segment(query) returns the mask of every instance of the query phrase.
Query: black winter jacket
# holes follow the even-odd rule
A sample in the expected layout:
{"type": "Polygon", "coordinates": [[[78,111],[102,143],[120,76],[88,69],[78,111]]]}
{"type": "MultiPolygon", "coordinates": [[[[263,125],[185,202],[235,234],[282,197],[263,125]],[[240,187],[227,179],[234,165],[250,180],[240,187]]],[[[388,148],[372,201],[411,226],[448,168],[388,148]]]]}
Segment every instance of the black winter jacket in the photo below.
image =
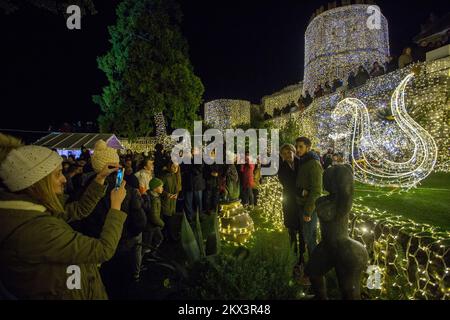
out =
{"type": "Polygon", "coordinates": [[[203,176],[203,172],[204,164],[181,164],[182,186],[182,192],[189,191],[201,191],[205,189],[205,180],[203,176]]]}
{"type": "MultiPolygon", "coordinates": [[[[138,190],[127,185],[125,186],[127,193],[122,205],[121,210],[128,214],[127,218],[124,225],[120,242],[122,242],[138,235],[143,231],[146,225],[147,221],[146,215],[142,207],[142,200],[138,190]]],[[[110,208],[110,193],[115,185],[115,175],[111,175],[106,179],[107,187],[106,194],[99,202],[91,214],[86,218],[76,222],[71,226],[77,231],[91,237],[99,238],[108,212],[110,208]]],[[[95,179],[94,175],[91,179],[95,179]]]]}

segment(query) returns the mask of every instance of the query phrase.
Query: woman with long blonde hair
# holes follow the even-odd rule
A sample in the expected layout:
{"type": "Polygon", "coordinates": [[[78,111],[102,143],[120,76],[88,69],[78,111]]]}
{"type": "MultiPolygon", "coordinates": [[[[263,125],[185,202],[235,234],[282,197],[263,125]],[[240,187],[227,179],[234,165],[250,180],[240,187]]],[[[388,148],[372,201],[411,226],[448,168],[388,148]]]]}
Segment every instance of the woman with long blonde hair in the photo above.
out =
{"type": "Polygon", "coordinates": [[[0,180],[5,189],[0,191],[0,280],[3,288],[18,299],[108,299],[97,267],[112,257],[119,241],[126,216],[120,209],[126,194],[124,184],[111,192],[111,207],[99,238],[90,238],[74,231],[68,223],[88,216],[103,196],[105,188],[104,184],[106,176],[118,170],[118,164],[108,164],[96,177],[78,202],[65,203],[66,198],[63,193],[66,180],[62,172],[62,158],[55,152],[47,148],[29,145],[25,146],[17,139],[0,133],[0,180]]]}

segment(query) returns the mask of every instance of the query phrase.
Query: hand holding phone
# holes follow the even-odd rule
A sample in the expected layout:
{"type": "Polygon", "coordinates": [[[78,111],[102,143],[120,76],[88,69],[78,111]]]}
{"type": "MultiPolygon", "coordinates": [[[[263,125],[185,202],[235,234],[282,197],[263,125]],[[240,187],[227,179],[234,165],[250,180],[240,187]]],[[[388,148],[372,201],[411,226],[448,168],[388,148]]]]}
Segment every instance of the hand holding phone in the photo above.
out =
{"type": "Polygon", "coordinates": [[[120,188],[114,188],[111,192],[111,198],[110,196],[111,202],[111,209],[120,210],[121,210],[121,207],[122,203],[126,196],[126,191],[125,187],[126,181],[122,181],[122,184],[118,187],[120,188]]]}
{"type": "Polygon", "coordinates": [[[115,189],[119,189],[121,187],[124,175],[124,170],[123,168],[119,168],[119,170],[117,172],[116,182],[115,185],[115,189]]]}
{"type": "Polygon", "coordinates": [[[119,164],[110,163],[106,165],[105,165],[103,169],[97,174],[96,180],[99,184],[103,185],[105,181],[106,177],[107,177],[112,173],[118,170],[119,168],[119,164]]]}

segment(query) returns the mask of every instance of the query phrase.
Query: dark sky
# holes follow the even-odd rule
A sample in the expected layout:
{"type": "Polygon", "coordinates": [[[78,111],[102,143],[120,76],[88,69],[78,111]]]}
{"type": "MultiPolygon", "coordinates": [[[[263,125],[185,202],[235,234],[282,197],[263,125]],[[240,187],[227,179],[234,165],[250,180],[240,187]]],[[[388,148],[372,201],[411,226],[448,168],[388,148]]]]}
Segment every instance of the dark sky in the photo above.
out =
{"type": "MultiPolygon", "coordinates": [[[[100,92],[106,81],[104,74],[97,68],[96,57],[105,53],[109,48],[107,26],[115,23],[115,7],[119,0],[94,0],[98,14],[82,18],[82,29],[69,31],[63,16],[54,15],[44,10],[25,7],[10,15],[0,14],[0,104],[1,108],[0,129],[8,128],[31,130],[47,130],[49,123],[59,123],[63,121],[96,120],[100,108],[92,102],[91,96],[100,92]]],[[[219,98],[245,99],[259,104],[261,97],[301,80],[303,75],[304,34],[309,18],[313,11],[329,1],[307,0],[288,1],[212,0],[208,1],[180,0],[184,14],[182,29],[190,47],[190,57],[196,74],[201,78],[205,88],[204,101],[219,98]]],[[[450,10],[449,2],[445,0],[411,1],[388,1],[377,1],[389,23],[391,50],[396,55],[420,30],[420,24],[424,23],[430,12],[441,14],[450,10]]]]}

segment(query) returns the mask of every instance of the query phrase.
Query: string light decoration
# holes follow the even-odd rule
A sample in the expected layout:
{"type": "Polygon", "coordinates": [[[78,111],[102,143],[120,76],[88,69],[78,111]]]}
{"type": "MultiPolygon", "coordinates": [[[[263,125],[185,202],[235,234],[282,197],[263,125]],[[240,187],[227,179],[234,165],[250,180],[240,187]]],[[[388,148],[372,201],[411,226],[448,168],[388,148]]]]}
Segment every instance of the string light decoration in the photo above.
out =
{"type": "MultiPolygon", "coordinates": [[[[327,111],[330,105],[334,102],[338,102],[341,96],[337,94],[333,95],[327,96],[315,99],[309,107],[301,111],[298,111],[283,115],[270,120],[275,128],[280,128],[280,132],[284,130],[287,123],[290,119],[295,121],[298,129],[298,136],[306,136],[310,138],[315,148],[321,150],[326,150],[326,148],[334,142],[328,137],[328,133],[331,132],[331,122],[327,111]]],[[[291,141],[292,144],[295,141],[291,141]]]]}
{"type": "Polygon", "coordinates": [[[162,112],[159,112],[154,115],[155,124],[156,130],[156,141],[159,143],[163,143],[165,138],[167,135],[165,120],[164,116],[162,112]]]}
{"type": "Polygon", "coordinates": [[[263,225],[270,225],[270,230],[265,231],[276,231],[280,232],[284,230],[283,216],[282,211],[282,202],[279,200],[282,199],[282,187],[277,177],[265,177],[262,184],[260,184],[258,199],[259,205],[262,209],[260,215],[263,220],[263,225]]]}
{"type": "Polygon", "coordinates": [[[272,116],[275,108],[282,109],[292,102],[297,103],[298,99],[300,98],[303,85],[302,83],[299,84],[291,85],[279,91],[267,96],[262,97],[261,102],[264,112],[272,116]]]}
{"type": "Polygon", "coordinates": [[[131,141],[127,139],[120,139],[120,141],[125,148],[137,153],[145,153],[143,152],[151,153],[155,152],[155,148],[156,144],[160,143],[164,146],[164,150],[170,150],[174,144],[171,139],[171,137],[167,135],[166,123],[165,118],[162,112],[154,114],[154,118],[156,130],[156,135],[153,137],[141,137],[131,141]]]}
{"type": "Polygon", "coordinates": [[[378,299],[394,298],[399,299],[437,299],[448,300],[450,296],[450,233],[431,226],[427,224],[420,224],[408,219],[383,211],[363,205],[363,197],[356,199],[352,210],[351,223],[354,227],[350,229],[353,238],[363,243],[370,255],[370,264],[378,266],[381,273],[381,290],[370,290],[366,292],[371,298],[378,299]]]}
{"type": "MultiPolygon", "coordinates": [[[[339,140],[343,141],[339,149],[344,152],[344,158],[352,158],[351,162],[354,167],[355,179],[364,183],[380,186],[389,186],[410,188],[415,186],[432,172],[437,158],[437,148],[433,137],[409,116],[405,104],[405,89],[414,76],[413,72],[405,77],[394,91],[391,101],[391,111],[396,123],[401,130],[403,134],[396,134],[396,138],[411,141],[414,149],[409,159],[401,159],[397,161],[391,161],[386,154],[386,142],[389,138],[383,130],[376,130],[372,128],[368,110],[363,102],[355,98],[347,98],[338,103],[337,107],[332,111],[332,117],[336,124],[346,116],[351,115],[350,121],[345,120],[344,129],[339,132],[339,140]],[[350,149],[344,147],[350,145],[350,149]]],[[[342,126],[336,125],[338,130],[342,126]]]]}
{"type": "Polygon", "coordinates": [[[205,123],[216,129],[222,130],[227,129],[233,128],[240,125],[249,124],[250,120],[251,105],[249,101],[242,100],[221,99],[215,100],[205,103],[204,110],[204,117],[205,123]]]}
{"type": "MultiPolygon", "coordinates": [[[[441,299],[446,300],[450,298],[450,270],[449,266],[450,256],[450,233],[428,225],[419,223],[364,205],[364,198],[355,198],[351,218],[351,235],[365,245],[370,255],[370,264],[378,267],[381,273],[382,286],[381,290],[370,290],[366,289],[367,279],[362,279],[365,297],[371,299],[441,299]]],[[[338,102],[348,97],[354,97],[365,102],[375,130],[381,130],[385,136],[392,136],[391,147],[384,151],[394,155],[409,148],[412,142],[407,139],[397,138],[394,129],[399,131],[395,121],[373,120],[379,112],[387,107],[393,92],[401,81],[418,65],[420,69],[412,86],[405,87],[405,104],[409,107],[408,114],[434,138],[439,150],[436,171],[449,172],[450,146],[450,130],[449,79],[450,57],[430,62],[415,64],[379,77],[371,79],[361,87],[324,96],[315,100],[306,110],[269,120],[282,130],[289,117],[299,122],[299,135],[305,135],[316,140],[315,147],[321,151],[335,147],[335,151],[340,151],[334,144],[334,139],[341,133],[335,132],[331,115],[338,102]]],[[[270,198],[270,204],[262,203],[266,218],[274,220],[274,225],[278,225],[282,214],[281,193],[270,198]]],[[[268,190],[261,200],[282,189],[275,177],[266,178],[266,183],[261,186],[261,190],[268,190]]]]}
{"type": "MultiPolygon", "coordinates": [[[[369,264],[376,267],[381,273],[381,289],[371,291],[367,287],[367,276],[362,278],[361,286],[366,299],[439,299],[446,300],[450,298],[450,232],[441,230],[427,224],[423,224],[373,208],[364,205],[364,197],[359,197],[354,200],[352,211],[350,215],[349,232],[352,237],[362,243],[368,251],[370,259],[369,264]]],[[[282,221],[282,206],[281,185],[276,177],[267,177],[263,183],[261,190],[266,195],[273,193],[262,205],[264,213],[266,219],[273,221],[273,229],[279,231],[283,230],[282,221]]]]}
{"type": "Polygon", "coordinates": [[[346,81],[350,71],[356,71],[360,65],[364,66],[367,70],[371,70],[373,63],[377,62],[383,66],[389,54],[389,39],[387,19],[380,13],[380,23],[379,28],[368,28],[367,23],[370,16],[368,12],[369,5],[356,4],[336,8],[326,11],[314,18],[308,26],[305,35],[305,63],[304,67],[305,73],[303,87],[312,94],[319,83],[323,87],[325,83],[337,79],[346,81]]]}
{"type": "Polygon", "coordinates": [[[388,107],[392,94],[398,85],[413,69],[420,68],[411,86],[407,86],[405,92],[405,104],[409,108],[408,112],[412,118],[432,136],[438,148],[438,156],[434,171],[450,172],[450,105],[449,101],[450,87],[449,75],[450,63],[450,57],[434,61],[415,64],[369,80],[366,84],[353,89],[331,94],[315,99],[310,106],[303,111],[299,111],[269,120],[282,131],[287,120],[291,116],[303,130],[298,133],[313,138],[314,148],[322,152],[332,147],[336,152],[341,152],[339,145],[335,145],[335,139],[342,133],[335,130],[331,116],[334,109],[340,101],[348,97],[356,98],[362,101],[367,107],[372,124],[376,131],[383,131],[384,136],[389,138],[387,154],[396,155],[406,154],[411,148],[411,141],[403,139],[404,135],[394,121],[382,121],[377,118],[379,111],[388,107]]]}
{"type": "Polygon", "coordinates": [[[124,148],[128,150],[128,149],[136,153],[146,153],[144,152],[150,153],[155,152],[156,138],[157,137],[148,137],[146,138],[138,138],[132,141],[130,141],[127,139],[122,138],[120,141],[124,148]]]}
{"type": "Polygon", "coordinates": [[[160,112],[155,115],[156,134],[155,141],[158,144],[162,144],[165,151],[166,150],[171,150],[174,144],[171,139],[171,137],[167,135],[167,132],[165,118],[162,112],[160,112]]]}
{"type": "Polygon", "coordinates": [[[156,132],[156,136],[163,136],[167,135],[165,120],[164,116],[162,112],[158,112],[160,113],[155,114],[154,118],[155,120],[156,132]]]}
{"type": "Polygon", "coordinates": [[[171,137],[167,135],[163,136],[138,138],[130,142],[128,139],[120,139],[121,144],[123,145],[125,149],[128,149],[136,153],[154,153],[156,144],[161,143],[163,144],[165,150],[169,150],[173,147],[174,143],[171,139],[171,137]]]}
{"type": "Polygon", "coordinates": [[[220,233],[222,237],[225,241],[232,242],[238,244],[243,244],[247,243],[251,236],[254,229],[254,225],[253,221],[248,212],[243,206],[239,199],[233,202],[228,204],[221,204],[219,208],[219,227],[220,233]]]}

